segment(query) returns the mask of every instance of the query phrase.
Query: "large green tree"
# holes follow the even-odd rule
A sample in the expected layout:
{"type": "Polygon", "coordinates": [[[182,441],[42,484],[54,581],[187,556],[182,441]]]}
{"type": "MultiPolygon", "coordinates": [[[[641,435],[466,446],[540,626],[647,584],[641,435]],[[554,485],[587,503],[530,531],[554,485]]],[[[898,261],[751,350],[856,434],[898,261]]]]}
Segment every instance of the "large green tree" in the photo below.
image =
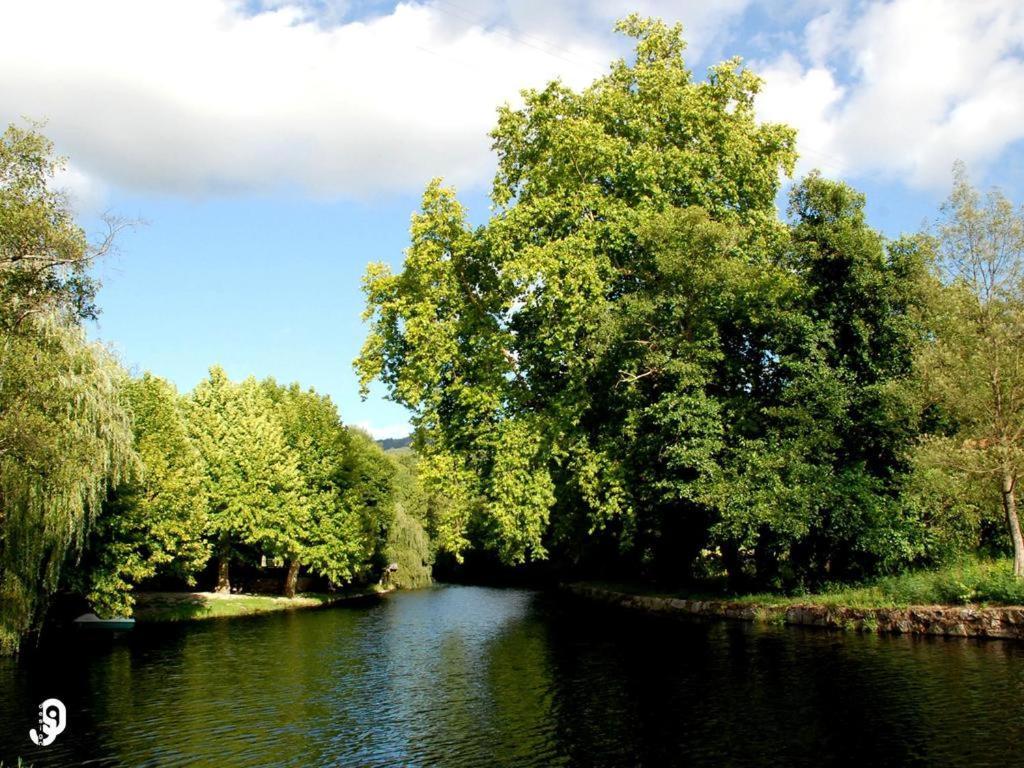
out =
{"type": "Polygon", "coordinates": [[[345,455],[338,477],[343,507],[354,513],[357,536],[359,558],[354,564],[353,577],[364,580],[375,578],[388,561],[385,552],[390,531],[395,519],[396,490],[395,485],[395,467],[369,434],[357,428],[347,427],[345,431],[347,440],[345,455]]]}
{"type": "Polygon", "coordinates": [[[140,472],[110,495],[96,523],[90,546],[93,562],[89,570],[86,587],[90,601],[100,615],[130,615],[133,602],[131,590],[135,584],[160,572],[173,572],[190,583],[207,562],[210,552],[205,536],[208,516],[205,466],[187,431],[181,398],[172,383],[146,372],[142,377],[124,383],[124,395],[131,412],[135,448],[141,461],[140,472]]]}
{"type": "Polygon", "coordinates": [[[0,137],[0,326],[9,333],[35,318],[53,318],[72,323],[96,316],[95,297],[97,283],[88,272],[95,259],[110,250],[116,225],[113,221],[110,235],[98,244],[90,244],[83,230],[76,224],[73,210],[65,193],[53,184],[54,174],[64,167],[64,160],[55,155],[52,143],[36,130],[10,125],[0,137]]]}
{"type": "Polygon", "coordinates": [[[395,470],[394,488],[395,492],[395,512],[394,519],[389,529],[384,553],[389,565],[394,564],[398,566],[398,571],[390,576],[390,582],[399,588],[416,588],[431,584],[434,554],[427,526],[432,503],[436,503],[423,486],[420,478],[417,456],[407,448],[386,452],[395,470]]]}
{"type": "Polygon", "coordinates": [[[1024,577],[1024,543],[1017,507],[1020,477],[1024,471],[1024,210],[1017,209],[996,189],[984,199],[971,185],[961,163],[954,169],[954,186],[936,235],[939,270],[946,287],[936,297],[936,341],[922,349],[919,361],[925,390],[931,402],[952,416],[951,427],[925,441],[922,452],[925,464],[969,476],[989,479],[1000,493],[1007,532],[1013,548],[1015,576],[1024,577]]]}
{"type": "Polygon", "coordinates": [[[371,329],[357,364],[365,384],[378,377],[412,413],[424,484],[443,486],[447,500],[428,520],[439,546],[457,552],[471,542],[494,549],[508,563],[546,556],[553,547],[566,562],[622,560],[632,570],[676,579],[686,575],[701,552],[716,554],[732,575],[755,574],[762,580],[838,577],[903,563],[916,554],[915,521],[904,520],[899,496],[917,420],[909,389],[924,274],[924,253],[916,240],[888,243],[865,223],[862,195],[813,174],[792,191],[790,222],[780,221],[775,205],[782,173],[790,171],[795,157],[792,130],[755,120],[753,103],[761,81],[734,59],[711,69],[706,81],[695,81],[683,63],[680,30],[633,16],[618,26],[637,40],[634,63],[615,62],[609,74],[578,94],[558,83],[525,94],[523,109],[502,108],[493,137],[499,163],[492,196],[496,211],[486,225],[472,230],[454,194],[435,181],[426,190],[401,273],[371,264],[365,282],[371,329]]]}
{"type": "Polygon", "coordinates": [[[773,207],[781,172],[792,168],[794,136],[789,128],[756,122],[752,102],[761,82],[735,59],[713,68],[706,81],[695,81],[683,63],[681,29],[633,16],[618,26],[637,40],[635,61],[613,63],[610,73],[579,94],[557,82],[540,91],[525,91],[523,109],[502,108],[493,137],[499,163],[492,196],[496,211],[487,226],[472,231],[453,193],[434,182],[424,194],[422,212],[415,217],[403,271],[395,276],[382,265],[372,265],[365,279],[371,330],[358,363],[364,384],[379,376],[394,399],[411,408],[426,479],[443,477],[451,504],[434,520],[440,543],[457,552],[472,537],[498,551],[509,563],[546,555],[550,511],[556,507],[581,509],[586,531],[614,524],[629,529],[636,515],[613,446],[594,427],[601,414],[592,405],[633,374],[619,372],[616,356],[617,305],[640,289],[648,259],[638,235],[655,217],[696,207],[711,221],[746,230],[758,247],[782,236],[773,207]]]}
{"type": "Polygon", "coordinates": [[[191,394],[187,415],[190,433],[207,469],[206,483],[210,507],[208,531],[218,563],[217,591],[230,591],[230,560],[237,555],[239,545],[249,545],[270,556],[292,561],[301,551],[301,536],[308,514],[308,504],[302,494],[297,455],[289,446],[273,402],[259,382],[251,378],[237,384],[230,381],[221,367],[213,366],[208,378],[199,383],[191,394]]]}
{"type": "Polygon", "coordinates": [[[74,561],[111,485],[126,477],[136,466],[129,416],[121,397],[122,369],[105,349],[86,340],[78,321],[93,315],[94,282],[88,277],[88,267],[104,247],[92,248],[75,220],[67,199],[53,189],[53,176],[61,164],[48,141],[36,132],[11,126],[0,138],[0,652],[16,651],[24,635],[37,625],[68,561],[74,561]]]}
{"type": "Polygon", "coordinates": [[[283,593],[293,596],[300,564],[338,585],[350,582],[361,570],[373,547],[373,542],[365,539],[359,511],[346,496],[348,477],[347,470],[351,462],[351,438],[330,398],[311,389],[304,390],[296,383],[284,388],[269,378],[262,384],[274,402],[289,446],[296,456],[304,503],[293,508],[289,524],[296,527],[298,547],[290,560],[283,593]]]}
{"type": "Polygon", "coordinates": [[[239,483],[232,448],[228,440],[232,411],[237,389],[220,366],[212,366],[208,377],[199,383],[190,394],[187,402],[186,419],[190,437],[194,442],[206,470],[205,488],[209,506],[208,532],[218,567],[217,591],[230,592],[230,562],[234,549],[245,533],[240,520],[235,517],[237,489],[239,483]]]}
{"type": "Polygon", "coordinates": [[[729,415],[714,502],[721,515],[714,530],[725,551],[743,549],[753,555],[759,578],[773,577],[782,565],[792,575],[844,578],[904,564],[921,554],[920,524],[907,515],[901,496],[909,469],[908,458],[918,430],[918,409],[913,396],[913,358],[926,332],[921,321],[927,294],[926,250],[915,238],[888,242],[865,223],[864,197],[847,186],[813,174],[795,187],[790,195],[791,235],[776,264],[784,270],[783,290],[753,292],[760,304],[731,310],[732,317],[719,326],[731,329],[724,345],[725,363],[718,377],[729,415]]]}

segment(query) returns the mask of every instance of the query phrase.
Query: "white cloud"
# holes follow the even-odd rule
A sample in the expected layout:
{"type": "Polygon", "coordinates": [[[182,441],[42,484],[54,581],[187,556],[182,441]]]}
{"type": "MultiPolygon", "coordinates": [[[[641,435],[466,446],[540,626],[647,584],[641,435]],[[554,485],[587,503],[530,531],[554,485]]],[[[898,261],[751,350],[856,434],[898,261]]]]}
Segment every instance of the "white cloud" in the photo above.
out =
{"type": "MultiPolygon", "coordinates": [[[[475,20],[510,31],[527,44],[558,53],[566,40],[589,41],[597,49],[605,48],[615,22],[631,13],[660,18],[669,23],[682,22],[687,43],[687,60],[696,61],[717,45],[733,23],[755,0],[625,0],[474,0],[430,0],[430,6],[455,25],[464,24],[466,20],[475,20]]],[[[607,62],[600,60],[596,63],[602,67],[607,62]]]]}
{"type": "Polygon", "coordinates": [[[836,81],[832,72],[823,67],[804,68],[793,55],[786,53],[771,64],[757,68],[758,73],[766,79],[767,87],[758,99],[758,116],[765,121],[786,123],[799,129],[798,143],[801,155],[796,175],[803,175],[812,168],[818,168],[831,176],[840,176],[847,170],[843,158],[831,156],[837,130],[834,111],[843,98],[844,90],[836,81]]]}
{"type": "MultiPolygon", "coordinates": [[[[26,117],[48,121],[46,130],[75,164],[62,181],[84,209],[100,208],[106,189],[195,196],[294,189],[313,195],[350,198],[417,189],[436,174],[460,186],[486,183],[494,167],[488,136],[498,104],[558,76],[577,88],[588,83],[628,44],[608,34],[613,21],[632,10],[684,22],[692,61],[729,55],[742,47],[736,26],[756,0],[476,0],[409,1],[356,21],[349,0],[27,0],[5,3],[0,33],[0,123],[26,117]]],[[[1024,136],[1024,6],[1017,0],[899,0],[863,4],[792,0],[785,8],[763,4],[787,29],[774,34],[782,49],[771,61],[752,64],[768,81],[758,105],[763,118],[788,122],[800,129],[801,171],[816,165],[835,175],[884,175],[918,186],[945,186],[953,158],[982,167],[1024,136]],[[794,19],[803,25],[803,43],[790,43],[794,19]]]]}
{"type": "Polygon", "coordinates": [[[827,171],[857,175],[876,174],[921,187],[946,187],[954,159],[982,166],[999,156],[1009,145],[1024,138],[1024,6],[1017,0],[895,0],[871,5],[854,20],[837,11],[819,16],[806,26],[806,54],[811,63],[805,68],[789,53],[761,67],[768,83],[760,103],[763,116],[787,121],[801,130],[800,147],[806,156],[802,165],[820,166],[827,171]]]}
{"type": "Polygon", "coordinates": [[[54,186],[66,194],[73,208],[80,213],[95,214],[102,213],[102,209],[108,193],[106,186],[100,179],[83,172],[73,164],[69,162],[62,167],[58,169],[54,176],[54,186]]]}
{"type": "Polygon", "coordinates": [[[196,195],[296,186],[313,194],[350,197],[418,187],[435,174],[461,185],[483,181],[492,168],[487,135],[499,102],[516,99],[519,89],[560,76],[575,87],[590,82],[610,56],[607,50],[571,39],[561,40],[555,53],[500,31],[453,19],[430,6],[402,4],[389,13],[364,21],[324,26],[298,6],[274,3],[253,14],[234,0],[107,0],[85,3],[74,0],[35,0],[6,4],[0,32],[0,118],[6,122],[22,116],[47,120],[47,132],[75,162],[77,173],[136,191],[196,195]]]}

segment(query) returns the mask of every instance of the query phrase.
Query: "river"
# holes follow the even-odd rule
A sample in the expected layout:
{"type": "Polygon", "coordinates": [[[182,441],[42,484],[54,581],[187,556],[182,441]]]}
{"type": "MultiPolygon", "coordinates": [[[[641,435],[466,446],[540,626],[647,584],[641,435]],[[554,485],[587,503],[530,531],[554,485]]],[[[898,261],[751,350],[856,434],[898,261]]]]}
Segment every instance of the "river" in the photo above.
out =
{"type": "Polygon", "coordinates": [[[651,617],[593,605],[568,596],[514,589],[451,586],[392,595],[373,604],[141,628],[123,637],[70,638],[17,661],[0,659],[0,755],[7,767],[19,756],[35,766],[436,766],[661,766],[995,765],[1024,765],[1024,646],[1008,642],[865,636],[804,629],[651,617]],[[67,728],[49,748],[28,741],[40,700],[56,696],[67,706],[67,728]]]}

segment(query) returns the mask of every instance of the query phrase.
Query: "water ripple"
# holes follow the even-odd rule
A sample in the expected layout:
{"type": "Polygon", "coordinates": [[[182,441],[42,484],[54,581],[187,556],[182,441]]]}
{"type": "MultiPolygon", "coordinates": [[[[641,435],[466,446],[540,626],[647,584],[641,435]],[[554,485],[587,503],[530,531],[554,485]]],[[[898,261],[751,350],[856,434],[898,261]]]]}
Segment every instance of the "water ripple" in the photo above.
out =
{"type": "Polygon", "coordinates": [[[7,762],[21,755],[39,767],[65,765],[130,766],[504,766],[841,765],[1011,765],[1024,732],[1019,714],[1024,703],[1024,654],[1017,644],[828,634],[820,631],[675,621],[614,612],[567,598],[518,590],[449,587],[391,596],[379,604],[145,629],[124,641],[51,648],[18,664],[0,661],[0,756],[7,762]],[[43,749],[27,743],[38,700],[55,694],[67,703],[70,725],[54,746],[43,749]]]}

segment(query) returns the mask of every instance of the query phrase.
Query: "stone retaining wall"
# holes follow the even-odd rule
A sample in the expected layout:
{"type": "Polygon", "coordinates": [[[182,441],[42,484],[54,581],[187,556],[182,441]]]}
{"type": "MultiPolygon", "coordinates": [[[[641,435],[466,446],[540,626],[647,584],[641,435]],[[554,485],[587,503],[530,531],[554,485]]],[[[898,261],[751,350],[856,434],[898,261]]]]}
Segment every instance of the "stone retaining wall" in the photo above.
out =
{"type": "Polygon", "coordinates": [[[562,587],[574,594],[617,606],[654,613],[679,614],[771,623],[812,626],[869,632],[1014,639],[1024,639],[1024,607],[932,606],[916,606],[900,609],[861,609],[819,605],[796,605],[778,606],[630,594],[587,584],[567,584],[562,587]]]}

